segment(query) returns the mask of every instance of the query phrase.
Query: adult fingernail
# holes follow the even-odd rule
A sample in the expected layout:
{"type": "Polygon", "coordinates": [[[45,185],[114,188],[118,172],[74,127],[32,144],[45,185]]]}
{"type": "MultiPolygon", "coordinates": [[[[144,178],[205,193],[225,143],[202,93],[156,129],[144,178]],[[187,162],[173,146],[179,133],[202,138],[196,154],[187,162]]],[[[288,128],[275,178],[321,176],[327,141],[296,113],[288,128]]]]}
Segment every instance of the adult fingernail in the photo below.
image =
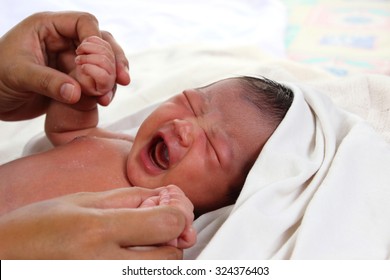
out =
{"type": "Polygon", "coordinates": [[[75,86],[69,83],[66,83],[62,85],[60,89],[60,94],[65,101],[72,101],[72,100],[74,96],[75,86]]]}

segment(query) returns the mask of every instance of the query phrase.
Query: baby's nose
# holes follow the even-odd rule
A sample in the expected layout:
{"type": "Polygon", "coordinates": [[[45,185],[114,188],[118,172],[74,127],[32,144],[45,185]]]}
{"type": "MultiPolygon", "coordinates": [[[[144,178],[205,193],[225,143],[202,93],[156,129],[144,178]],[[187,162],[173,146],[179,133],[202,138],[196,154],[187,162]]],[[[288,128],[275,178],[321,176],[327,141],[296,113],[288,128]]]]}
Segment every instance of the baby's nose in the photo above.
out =
{"type": "Polygon", "coordinates": [[[185,147],[187,147],[192,143],[193,137],[193,125],[190,121],[186,120],[175,119],[173,122],[174,126],[175,133],[176,133],[179,139],[180,144],[185,147]]]}

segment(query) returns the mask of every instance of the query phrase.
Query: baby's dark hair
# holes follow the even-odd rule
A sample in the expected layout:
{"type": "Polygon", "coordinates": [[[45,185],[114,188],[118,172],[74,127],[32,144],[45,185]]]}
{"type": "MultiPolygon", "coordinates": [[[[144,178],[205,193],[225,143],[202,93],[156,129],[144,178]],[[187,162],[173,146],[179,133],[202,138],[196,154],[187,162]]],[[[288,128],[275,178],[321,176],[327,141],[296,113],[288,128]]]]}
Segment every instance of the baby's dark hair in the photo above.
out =
{"type": "MultiPolygon", "coordinates": [[[[271,130],[275,130],[285,116],[293,101],[294,95],[292,90],[285,86],[279,83],[264,77],[258,78],[246,76],[236,78],[240,81],[242,88],[241,93],[243,98],[258,108],[262,118],[262,123],[266,123],[271,126],[271,130]]],[[[229,196],[231,200],[235,201],[239,195],[243,186],[244,182],[258,155],[257,153],[253,158],[249,159],[246,166],[244,167],[243,172],[245,175],[244,181],[240,184],[232,187],[229,196]]],[[[260,149],[261,152],[262,147],[260,149]]]]}
{"type": "Polygon", "coordinates": [[[294,97],[293,93],[291,89],[275,81],[262,77],[260,78],[245,76],[238,78],[242,82],[243,90],[243,97],[249,101],[257,107],[268,119],[272,124],[277,126],[282,120],[286,114],[292,103],[294,97]]]}

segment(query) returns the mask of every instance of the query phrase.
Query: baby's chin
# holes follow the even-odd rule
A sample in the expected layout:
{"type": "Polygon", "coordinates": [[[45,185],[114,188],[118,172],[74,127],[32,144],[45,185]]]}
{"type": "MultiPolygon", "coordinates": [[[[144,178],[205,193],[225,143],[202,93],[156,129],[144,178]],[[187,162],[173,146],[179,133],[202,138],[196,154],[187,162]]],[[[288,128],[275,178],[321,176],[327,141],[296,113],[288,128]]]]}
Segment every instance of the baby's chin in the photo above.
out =
{"type": "Polygon", "coordinates": [[[126,173],[127,181],[129,182],[129,186],[132,187],[136,186],[136,182],[135,181],[133,177],[132,179],[131,172],[132,174],[131,169],[132,168],[131,161],[131,150],[127,157],[126,168],[126,173]]]}
{"type": "Polygon", "coordinates": [[[142,187],[142,186],[137,178],[136,177],[138,176],[133,176],[134,174],[133,175],[134,169],[132,173],[130,170],[132,169],[129,170],[129,168],[132,168],[128,166],[130,165],[128,165],[126,174],[127,180],[129,184],[130,187],[142,187]]]}
{"type": "Polygon", "coordinates": [[[142,182],[139,182],[141,181],[136,178],[135,179],[129,171],[127,174],[127,180],[130,188],[131,187],[147,187],[145,188],[149,187],[144,185],[146,183],[142,182]]]}
{"type": "Polygon", "coordinates": [[[137,185],[136,184],[135,185],[129,177],[128,176],[129,186],[129,187],[133,187],[137,185]]]}
{"type": "Polygon", "coordinates": [[[134,164],[130,163],[135,161],[130,161],[130,156],[128,157],[126,173],[125,175],[130,187],[138,187],[151,188],[155,188],[147,184],[149,181],[145,179],[146,174],[145,176],[142,172],[142,168],[140,171],[140,168],[134,164]],[[139,175],[142,174],[141,176],[139,175]]]}

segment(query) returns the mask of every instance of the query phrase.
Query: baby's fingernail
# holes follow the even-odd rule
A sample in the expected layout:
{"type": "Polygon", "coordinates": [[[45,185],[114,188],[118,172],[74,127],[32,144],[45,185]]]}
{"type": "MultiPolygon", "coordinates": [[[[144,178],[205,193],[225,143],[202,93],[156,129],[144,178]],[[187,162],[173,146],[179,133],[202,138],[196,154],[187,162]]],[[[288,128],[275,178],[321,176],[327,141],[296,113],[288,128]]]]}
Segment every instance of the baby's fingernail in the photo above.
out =
{"type": "Polygon", "coordinates": [[[109,100],[109,102],[111,102],[113,98],[113,93],[114,95],[113,91],[111,91],[107,93],[107,97],[109,100]]]}
{"type": "Polygon", "coordinates": [[[65,101],[71,102],[73,100],[74,96],[75,86],[69,83],[66,83],[62,85],[60,89],[60,94],[65,101]]]}

